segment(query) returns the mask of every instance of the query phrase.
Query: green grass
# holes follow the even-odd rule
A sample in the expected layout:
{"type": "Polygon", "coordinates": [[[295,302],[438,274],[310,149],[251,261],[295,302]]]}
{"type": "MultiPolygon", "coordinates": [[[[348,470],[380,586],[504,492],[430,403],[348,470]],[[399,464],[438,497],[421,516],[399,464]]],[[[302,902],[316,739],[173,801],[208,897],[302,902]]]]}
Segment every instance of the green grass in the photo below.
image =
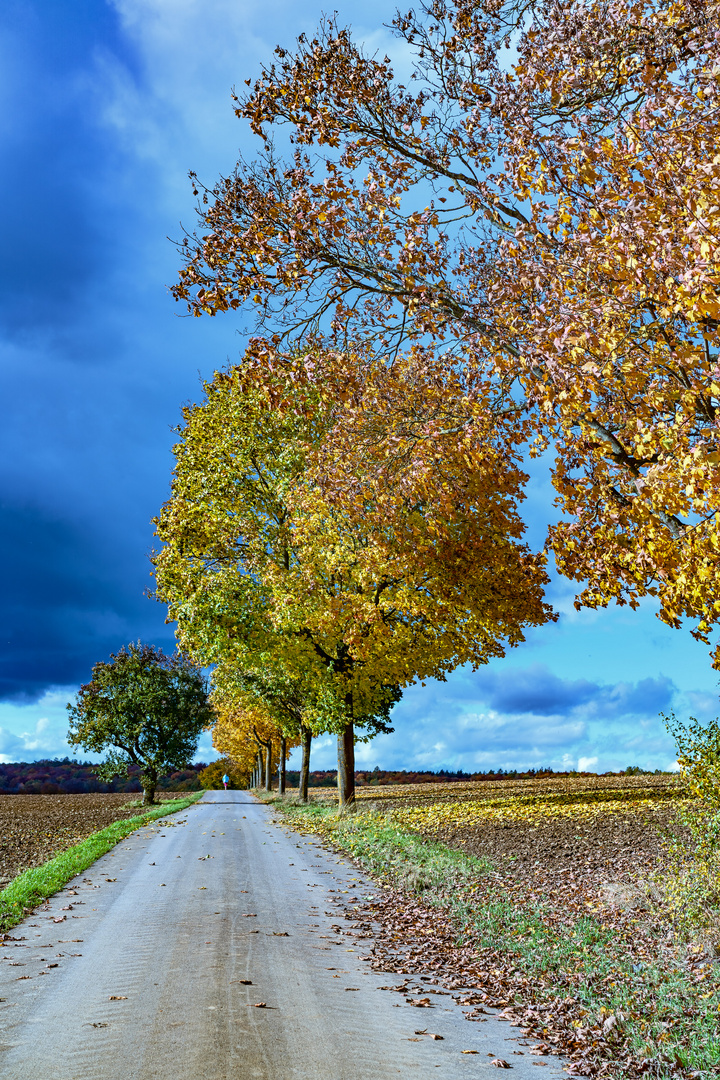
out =
{"type": "Polygon", "coordinates": [[[389,815],[361,810],[339,817],[335,808],[314,804],[306,807],[269,798],[299,830],[317,832],[353,857],[375,878],[421,895],[426,904],[440,907],[452,917],[458,945],[470,943],[513,976],[519,1003],[538,1005],[542,1011],[571,998],[576,1017],[574,1026],[585,1030],[589,1044],[602,1033],[602,1025],[612,1015],[614,1027],[606,1045],[607,1076],[626,1076],[622,1060],[630,1057],[651,1076],[661,1078],[692,1074],[707,1079],[720,1075],[720,980],[715,970],[708,969],[708,978],[700,982],[682,963],[663,954],[659,947],[650,955],[639,955],[630,929],[625,936],[613,926],[587,913],[560,920],[545,902],[517,904],[492,864],[399,827],[389,815]]]}
{"type": "Polygon", "coordinates": [[[0,930],[7,930],[19,923],[34,908],[58,891],[72,878],[83,871],[132,832],[151,821],[187,808],[199,800],[204,792],[195,792],[185,798],[169,800],[140,815],[117,821],[97,832],[40,866],[24,871],[0,892],[0,930]]]}

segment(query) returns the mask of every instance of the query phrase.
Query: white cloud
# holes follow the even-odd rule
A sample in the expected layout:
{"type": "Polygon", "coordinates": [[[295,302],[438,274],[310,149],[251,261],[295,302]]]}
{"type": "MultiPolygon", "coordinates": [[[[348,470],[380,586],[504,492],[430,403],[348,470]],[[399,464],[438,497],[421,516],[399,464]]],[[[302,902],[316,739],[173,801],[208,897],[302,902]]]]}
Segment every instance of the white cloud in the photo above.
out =
{"type": "Polygon", "coordinates": [[[76,687],[58,687],[47,691],[35,704],[27,704],[7,702],[0,703],[0,758],[3,762],[16,761],[31,761],[43,758],[63,757],[72,753],[65,737],[68,726],[66,705],[76,691],[76,687]]]}
{"type": "MultiPolygon", "coordinates": [[[[395,732],[358,746],[356,754],[358,768],[386,767],[413,770],[461,769],[466,772],[550,767],[556,770],[604,771],[624,769],[631,764],[650,769],[670,767],[674,759],[674,745],[657,713],[674,705],[684,708],[684,697],[664,676],[608,685],[580,679],[562,679],[540,664],[521,669],[501,665],[475,673],[460,669],[443,682],[428,681],[426,686],[411,686],[391,714],[395,732]]],[[[313,768],[335,768],[335,742],[324,737],[313,742],[313,768]]],[[[297,767],[300,755],[295,751],[292,767],[297,767]]]]}
{"type": "MultiPolygon", "coordinates": [[[[4,763],[68,757],[91,761],[100,761],[104,755],[89,753],[69,745],[66,738],[68,727],[67,703],[75,697],[78,686],[51,688],[35,703],[0,702],[0,763],[4,763]]],[[[208,762],[216,759],[218,755],[213,748],[210,733],[203,733],[200,739],[195,760],[208,762]]]]}

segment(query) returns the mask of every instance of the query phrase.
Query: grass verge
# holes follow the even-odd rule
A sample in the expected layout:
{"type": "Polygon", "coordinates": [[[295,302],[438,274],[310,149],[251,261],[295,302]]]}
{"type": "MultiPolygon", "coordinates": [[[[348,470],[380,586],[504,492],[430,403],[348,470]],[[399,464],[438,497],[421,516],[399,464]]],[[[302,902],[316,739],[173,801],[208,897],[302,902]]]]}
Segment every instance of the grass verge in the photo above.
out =
{"type": "Polygon", "coordinates": [[[592,911],[586,897],[560,904],[496,870],[491,863],[427,839],[393,821],[393,815],[359,809],[356,813],[339,817],[334,807],[301,805],[266,797],[301,831],[318,833],[355,859],[366,871],[394,892],[391,901],[376,906],[375,918],[392,920],[398,903],[396,888],[407,896],[410,907],[420,896],[423,905],[443,909],[454,930],[447,951],[473,957],[483,987],[498,1004],[509,1007],[532,1034],[573,1061],[573,1074],[609,1077],[708,1078],[720,1076],[720,974],[717,963],[689,964],[687,952],[664,948],[665,929],[652,912],[615,913],[592,911]]]}
{"type": "Polygon", "coordinates": [[[42,865],[27,870],[20,874],[0,892],[0,930],[6,931],[21,921],[32,909],[62,888],[70,879],[83,871],[132,832],[151,821],[187,808],[199,800],[203,793],[197,792],[185,798],[165,801],[156,807],[140,815],[116,821],[63,852],[42,865]]]}

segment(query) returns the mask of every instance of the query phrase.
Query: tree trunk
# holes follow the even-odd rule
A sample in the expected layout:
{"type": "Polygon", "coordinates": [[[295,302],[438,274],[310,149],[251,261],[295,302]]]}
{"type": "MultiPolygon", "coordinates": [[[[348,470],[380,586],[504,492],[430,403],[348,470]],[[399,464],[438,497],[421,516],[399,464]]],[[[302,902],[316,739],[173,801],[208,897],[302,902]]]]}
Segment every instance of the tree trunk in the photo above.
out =
{"type": "Polygon", "coordinates": [[[265,782],[265,789],[268,793],[272,790],[272,741],[268,739],[266,757],[265,782]]]}
{"type": "Polygon", "coordinates": [[[301,803],[308,803],[308,792],[312,735],[311,729],[303,725],[301,725],[301,734],[302,758],[299,780],[298,798],[301,803]]]}
{"type": "Polygon", "coordinates": [[[285,735],[282,735],[280,742],[279,784],[278,789],[279,795],[284,795],[286,787],[286,760],[287,740],[285,735]]]}
{"type": "Polygon", "coordinates": [[[143,805],[155,805],[156,802],[155,797],[157,781],[157,773],[153,770],[143,774],[141,780],[144,794],[143,799],[143,805]]]}
{"type": "Polygon", "coordinates": [[[355,803],[355,779],[354,774],[355,770],[354,753],[354,724],[350,722],[343,733],[338,736],[338,774],[339,806],[341,810],[353,807],[355,803]]]}

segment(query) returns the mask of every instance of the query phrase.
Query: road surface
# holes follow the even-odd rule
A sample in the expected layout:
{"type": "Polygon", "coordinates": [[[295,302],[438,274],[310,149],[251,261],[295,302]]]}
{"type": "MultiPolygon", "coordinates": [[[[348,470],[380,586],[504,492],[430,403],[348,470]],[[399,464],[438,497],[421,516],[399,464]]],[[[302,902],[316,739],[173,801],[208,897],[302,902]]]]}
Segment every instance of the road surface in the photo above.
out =
{"type": "Polygon", "coordinates": [[[521,1032],[491,1017],[484,1023],[469,1023],[450,996],[439,997],[433,1010],[406,1005],[403,995],[379,988],[399,977],[372,971],[361,958],[369,948],[332,932],[339,921],[334,901],[372,892],[372,884],[340,856],[272,821],[272,812],[244,792],[212,792],[195,806],[136,831],[16,928],[0,950],[0,1077],[4,1080],[328,1080],[453,1080],[498,1074],[489,1061],[498,1056],[512,1063],[516,1080],[555,1080],[564,1075],[557,1059],[514,1055],[521,1032]],[[439,1041],[414,1034],[422,1027],[443,1036],[439,1041]],[[542,1073],[532,1066],[546,1060],[542,1073]]]}

